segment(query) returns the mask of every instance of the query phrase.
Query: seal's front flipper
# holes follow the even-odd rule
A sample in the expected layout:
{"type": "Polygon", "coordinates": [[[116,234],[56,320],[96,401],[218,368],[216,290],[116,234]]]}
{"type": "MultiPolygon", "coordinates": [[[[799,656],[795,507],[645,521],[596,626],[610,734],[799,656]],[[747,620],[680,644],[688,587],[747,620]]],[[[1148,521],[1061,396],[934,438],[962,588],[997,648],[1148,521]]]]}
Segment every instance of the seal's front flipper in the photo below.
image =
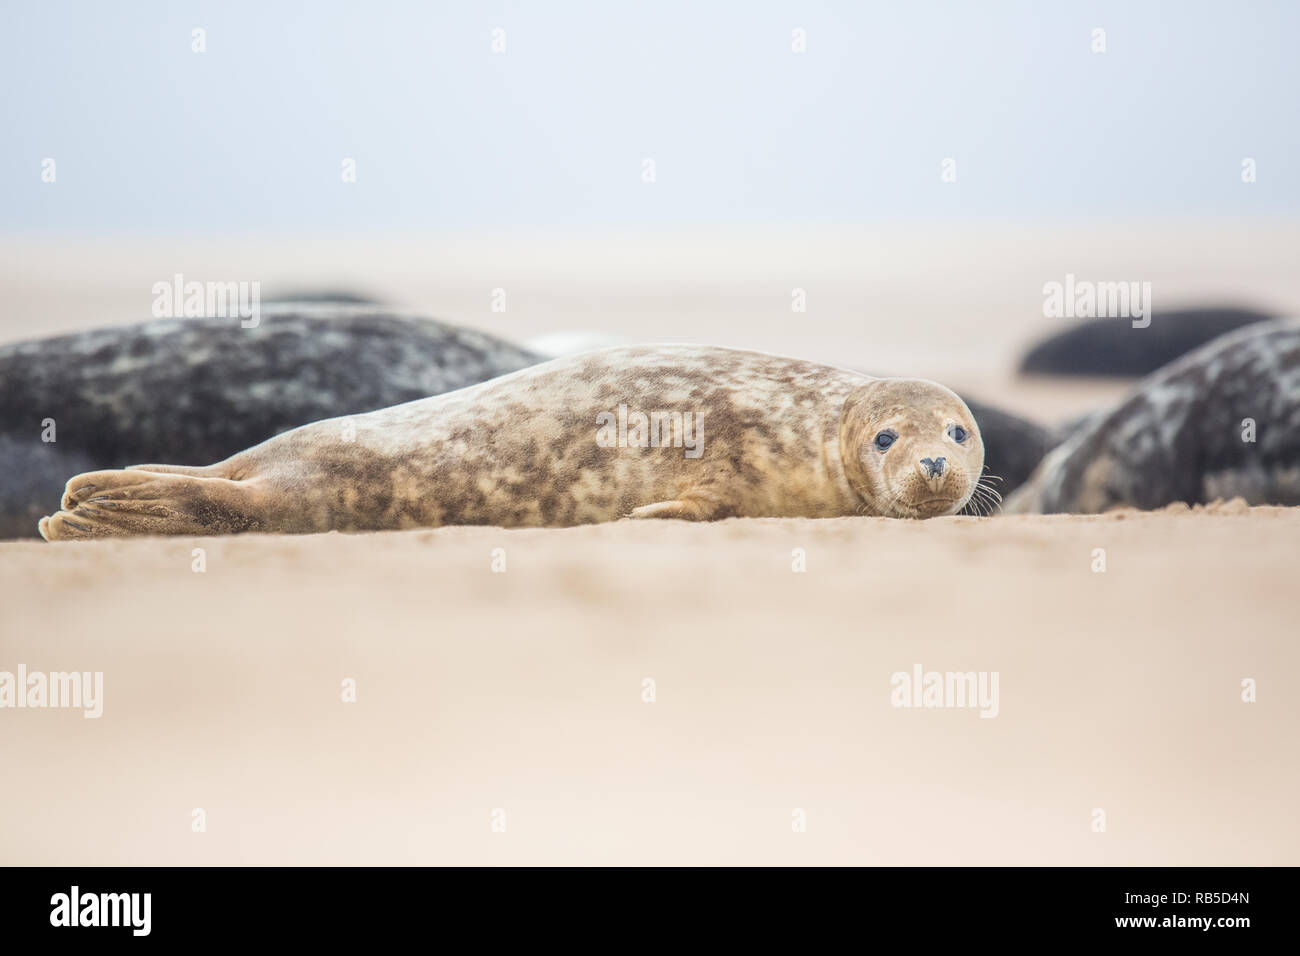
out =
{"type": "Polygon", "coordinates": [[[89,472],[75,477],[67,483],[60,512],[39,521],[40,534],[48,541],[113,536],[145,535],[220,534],[255,530],[261,525],[255,513],[254,491],[247,482],[136,470],[89,472]]]}
{"type": "Polygon", "coordinates": [[[714,520],[727,516],[723,507],[716,501],[693,498],[683,498],[645,505],[632,510],[628,517],[635,519],[671,519],[701,521],[714,520]]]}
{"type": "Polygon", "coordinates": [[[131,471],[142,471],[158,473],[187,475],[198,477],[210,477],[218,475],[217,466],[188,466],[149,464],[140,464],[138,465],[130,465],[124,470],[131,471]]]}

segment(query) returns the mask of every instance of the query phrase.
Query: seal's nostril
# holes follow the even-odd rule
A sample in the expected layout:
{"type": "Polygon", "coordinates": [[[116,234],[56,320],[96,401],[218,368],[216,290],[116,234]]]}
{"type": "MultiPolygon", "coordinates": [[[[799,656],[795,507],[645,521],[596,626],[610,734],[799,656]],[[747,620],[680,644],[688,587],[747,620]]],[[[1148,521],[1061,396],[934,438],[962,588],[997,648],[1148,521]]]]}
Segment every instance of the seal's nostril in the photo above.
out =
{"type": "Polygon", "coordinates": [[[933,460],[927,457],[920,459],[920,465],[927,478],[932,478],[943,475],[946,464],[946,458],[942,457],[933,460]]]}

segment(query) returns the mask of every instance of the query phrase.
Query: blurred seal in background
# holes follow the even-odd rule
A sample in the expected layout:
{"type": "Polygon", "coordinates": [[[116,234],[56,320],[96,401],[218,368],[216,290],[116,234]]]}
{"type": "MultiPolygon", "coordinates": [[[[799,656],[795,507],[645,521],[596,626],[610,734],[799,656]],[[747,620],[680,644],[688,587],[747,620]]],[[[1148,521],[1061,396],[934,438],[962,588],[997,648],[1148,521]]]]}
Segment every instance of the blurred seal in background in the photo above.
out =
{"type": "Polygon", "coordinates": [[[0,346],[0,498],[0,537],[36,537],[38,523],[72,474],[149,460],[216,461],[289,429],[321,419],[369,411],[465,387],[539,362],[542,356],[487,334],[369,304],[342,304],[331,294],[331,301],[266,303],[256,327],[244,328],[238,318],[167,319],[0,346]]]}
{"type": "Polygon", "coordinates": [[[1137,378],[1149,374],[1214,339],[1244,326],[1275,318],[1269,314],[1241,307],[1206,307],[1153,313],[1150,326],[1135,329],[1128,320],[1116,318],[1098,318],[1085,321],[1045,339],[1030,349],[1021,362],[1020,371],[1024,373],[1057,375],[1137,378]]]}
{"type": "Polygon", "coordinates": [[[1151,510],[1178,501],[1194,504],[1240,496],[1253,505],[1300,505],[1300,320],[1288,319],[1252,325],[1215,340],[1147,378],[1113,409],[1091,416],[1066,442],[1048,454],[1028,484],[1005,504],[1008,513],[1098,513],[1121,505],[1151,510]]]}

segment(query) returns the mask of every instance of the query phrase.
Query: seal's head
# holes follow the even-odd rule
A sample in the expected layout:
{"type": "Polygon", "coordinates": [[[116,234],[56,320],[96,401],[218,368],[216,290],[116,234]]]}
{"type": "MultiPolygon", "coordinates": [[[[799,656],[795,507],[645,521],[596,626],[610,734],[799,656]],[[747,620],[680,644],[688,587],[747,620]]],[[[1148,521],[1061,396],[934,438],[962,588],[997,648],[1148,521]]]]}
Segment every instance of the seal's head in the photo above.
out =
{"type": "Polygon", "coordinates": [[[839,429],[840,452],[849,482],[865,504],[865,512],[881,516],[921,518],[955,514],[963,508],[974,493],[983,470],[984,448],[976,421],[964,402],[954,392],[933,382],[915,379],[878,379],[851,392],[842,410],[839,429]]]}

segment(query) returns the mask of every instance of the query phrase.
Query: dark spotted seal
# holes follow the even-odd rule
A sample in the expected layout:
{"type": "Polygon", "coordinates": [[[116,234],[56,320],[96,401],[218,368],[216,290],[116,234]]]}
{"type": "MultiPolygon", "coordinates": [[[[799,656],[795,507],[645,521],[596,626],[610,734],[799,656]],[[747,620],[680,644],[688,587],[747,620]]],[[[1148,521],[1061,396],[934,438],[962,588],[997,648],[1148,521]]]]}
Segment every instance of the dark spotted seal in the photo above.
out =
{"type": "Polygon", "coordinates": [[[1240,496],[1252,504],[1300,505],[1300,320],[1278,320],[1247,327],[1210,343],[1145,380],[1118,407],[1090,418],[1069,440],[1048,454],[1028,484],[1007,502],[1007,512],[1096,513],[1121,505],[1149,509],[1180,501],[1190,504],[1240,496]]]}
{"type": "Polygon", "coordinates": [[[0,458],[6,465],[0,480],[0,537],[35,536],[37,521],[57,498],[70,474],[149,460],[214,461],[291,428],[324,418],[373,410],[471,385],[537,363],[541,356],[485,334],[373,305],[284,304],[264,306],[258,326],[244,329],[238,319],[170,319],[0,346],[0,458]]]}
{"type": "Polygon", "coordinates": [[[632,518],[718,519],[734,516],[826,517],[859,514],[917,518],[957,513],[976,492],[984,455],[978,425],[961,399],[940,384],[914,379],[874,379],[843,369],[755,352],[696,346],[623,347],[556,360],[465,389],[366,414],[321,421],[293,430],[206,468],[147,464],[129,470],[89,472],[69,480],[60,512],[39,522],[47,540],[111,535],[361,531],[463,524],[554,527],[632,518]]]}

